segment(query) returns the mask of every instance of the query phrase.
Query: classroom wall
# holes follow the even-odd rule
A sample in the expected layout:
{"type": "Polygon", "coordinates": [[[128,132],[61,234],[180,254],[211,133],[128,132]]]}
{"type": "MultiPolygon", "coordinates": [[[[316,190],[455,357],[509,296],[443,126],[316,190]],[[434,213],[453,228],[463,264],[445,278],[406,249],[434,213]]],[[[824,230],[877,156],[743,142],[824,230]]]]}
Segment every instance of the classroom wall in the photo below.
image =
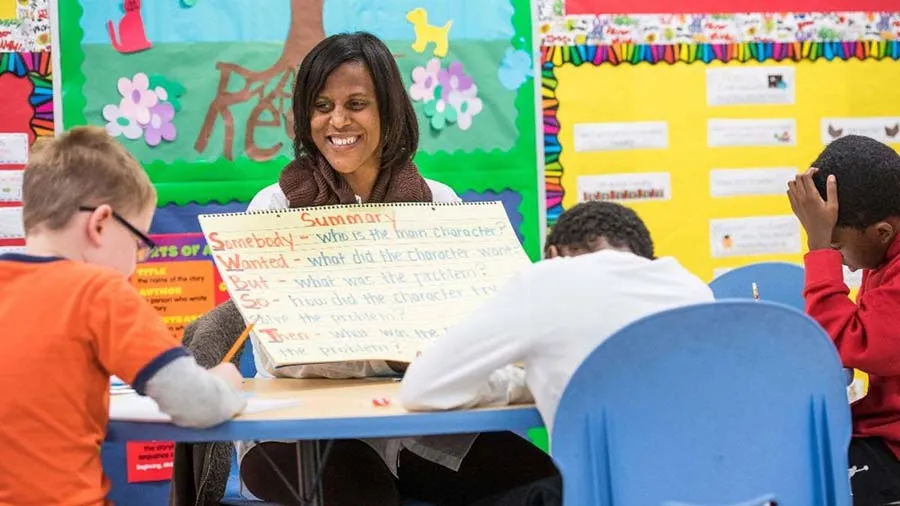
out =
{"type": "Polygon", "coordinates": [[[51,46],[51,20],[48,0],[23,0],[15,2],[3,2],[0,6],[0,178],[0,253],[18,249],[24,244],[21,220],[21,189],[22,171],[31,144],[39,137],[52,135],[55,124],[54,117],[53,70],[51,46]]]}

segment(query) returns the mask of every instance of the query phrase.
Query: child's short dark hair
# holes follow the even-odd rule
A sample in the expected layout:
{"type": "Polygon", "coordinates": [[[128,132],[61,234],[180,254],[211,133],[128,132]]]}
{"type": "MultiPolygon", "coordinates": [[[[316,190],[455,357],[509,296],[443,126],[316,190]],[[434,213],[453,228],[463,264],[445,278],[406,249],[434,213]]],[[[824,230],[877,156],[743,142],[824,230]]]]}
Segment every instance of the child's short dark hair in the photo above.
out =
{"type": "Polygon", "coordinates": [[[826,179],[830,174],[836,177],[838,193],[838,226],[862,229],[892,216],[900,216],[900,155],[887,145],[868,137],[856,135],[848,135],[835,140],[829,144],[811,165],[819,170],[812,178],[821,197],[826,200],[826,179]]]}
{"type": "Polygon", "coordinates": [[[419,137],[418,121],[410,99],[393,55],[384,43],[374,35],[364,32],[333,35],[323,40],[312,49],[303,60],[298,71],[293,96],[294,134],[294,147],[295,157],[312,156],[317,158],[322,156],[312,140],[310,122],[318,95],[331,73],[345,63],[355,63],[363,65],[371,75],[374,84],[380,122],[380,160],[383,168],[397,168],[409,162],[417,152],[419,137]]]}
{"type": "Polygon", "coordinates": [[[627,247],[635,254],[650,259],[654,259],[654,246],[649,232],[645,224],[633,210],[617,203],[605,201],[589,201],[577,205],[563,213],[548,235],[546,242],[547,250],[551,246],[572,248],[590,251],[592,243],[599,238],[604,238],[612,247],[627,247]]]}
{"type": "Polygon", "coordinates": [[[126,215],[141,211],[150,205],[156,203],[157,195],[154,187],[140,164],[127,150],[100,126],[79,126],[53,138],[40,138],[36,141],[23,175],[23,217],[25,232],[29,234],[39,227],[48,230],[59,230],[66,226],[81,206],[96,206],[107,204],[117,212],[126,215]]]}

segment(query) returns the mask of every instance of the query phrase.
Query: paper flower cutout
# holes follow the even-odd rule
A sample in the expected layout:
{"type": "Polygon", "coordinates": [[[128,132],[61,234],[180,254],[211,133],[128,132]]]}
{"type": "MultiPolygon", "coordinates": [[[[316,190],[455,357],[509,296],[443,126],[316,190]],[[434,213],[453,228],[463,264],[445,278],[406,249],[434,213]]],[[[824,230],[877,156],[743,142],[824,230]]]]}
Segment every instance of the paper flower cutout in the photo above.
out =
{"type": "Polygon", "coordinates": [[[127,116],[123,112],[117,105],[109,104],[103,107],[102,114],[103,118],[107,121],[106,128],[107,132],[112,136],[117,137],[121,135],[131,140],[138,139],[142,136],[143,132],[142,128],[135,119],[127,116]]]}
{"type": "Polygon", "coordinates": [[[410,87],[410,96],[415,101],[424,103],[424,112],[431,127],[439,131],[456,123],[461,130],[468,130],[472,124],[472,118],[482,111],[484,103],[477,95],[477,88],[471,76],[466,74],[461,62],[452,62],[445,68],[441,68],[441,61],[435,58],[424,65],[413,70],[413,83],[410,87]]]}
{"type": "Polygon", "coordinates": [[[164,76],[156,74],[149,77],[149,87],[156,94],[160,101],[167,101],[172,104],[175,112],[181,111],[181,104],[179,98],[184,94],[185,89],[180,83],[170,80],[164,76]]]}
{"type": "Polygon", "coordinates": [[[151,110],[151,118],[149,123],[145,126],[144,135],[147,144],[151,146],[158,146],[163,139],[170,142],[175,140],[176,136],[176,131],[175,126],[172,122],[175,113],[174,108],[169,102],[161,102],[151,110]]]}
{"type": "Polygon", "coordinates": [[[465,73],[461,62],[455,61],[450,64],[446,69],[441,69],[438,74],[438,80],[442,90],[441,99],[446,101],[452,91],[459,91],[468,90],[473,84],[472,78],[465,73]]]}
{"type": "Polygon", "coordinates": [[[505,55],[498,70],[498,77],[501,84],[508,90],[517,90],[528,78],[533,76],[532,69],[532,58],[527,52],[515,49],[510,47],[506,49],[505,55]]]}
{"type": "Polygon", "coordinates": [[[450,93],[448,100],[451,109],[456,111],[457,124],[461,130],[468,130],[472,124],[472,118],[483,110],[483,101],[477,97],[477,86],[473,85],[464,91],[454,91],[450,93]]]}
{"type": "MultiPolygon", "coordinates": [[[[457,121],[457,110],[449,105],[443,100],[433,100],[425,104],[425,114],[430,120],[431,127],[437,130],[441,130],[447,126],[457,121]]],[[[435,90],[435,97],[440,96],[442,91],[439,85],[435,90]]]]}
{"type": "Polygon", "coordinates": [[[412,72],[413,83],[409,89],[412,100],[426,102],[433,100],[435,95],[434,91],[438,84],[438,76],[441,69],[441,64],[440,60],[436,58],[432,58],[426,65],[414,68],[412,72]]]}
{"type": "Polygon", "coordinates": [[[102,115],[106,122],[106,128],[110,135],[117,137],[122,136],[132,141],[143,137],[148,146],[155,147],[164,141],[171,142],[175,140],[177,133],[174,121],[175,114],[179,107],[177,99],[185,90],[181,85],[167,80],[159,75],[149,79],[146,74],[138,73],[130,79],[124,77],[117,80],[117,88],[122,97],[119,104],[108,104],[102,108],[102,115]]]}
{"type": "Polygon", "coordinates": [[[142,125],[147,124],[150,120],[150,109],[158,103],[159,99],[157,95],[149,89],[149,80],[146,74],[142,73],[138,73],[130,80],[124,77],[118,80],[118,89],[122,97],[119,108],[125,116],[136,120],[142,125]]]}

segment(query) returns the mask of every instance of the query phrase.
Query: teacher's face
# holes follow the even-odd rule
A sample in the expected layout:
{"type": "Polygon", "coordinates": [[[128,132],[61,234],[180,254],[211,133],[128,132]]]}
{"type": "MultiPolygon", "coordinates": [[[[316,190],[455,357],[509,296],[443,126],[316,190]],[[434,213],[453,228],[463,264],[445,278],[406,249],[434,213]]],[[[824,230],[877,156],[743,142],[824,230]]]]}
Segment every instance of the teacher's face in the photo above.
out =
{"type": "Polygon", "coordinates": [[[377,171],[379,166],[378,159],[380,139],[380,120],[374,85],[370,74],[364,65],[357,63],[345,63],[330,74],[315,100],[310,127],[314,143],[333,169],[342,174],[351,174],[361,171],[377,171]]]}

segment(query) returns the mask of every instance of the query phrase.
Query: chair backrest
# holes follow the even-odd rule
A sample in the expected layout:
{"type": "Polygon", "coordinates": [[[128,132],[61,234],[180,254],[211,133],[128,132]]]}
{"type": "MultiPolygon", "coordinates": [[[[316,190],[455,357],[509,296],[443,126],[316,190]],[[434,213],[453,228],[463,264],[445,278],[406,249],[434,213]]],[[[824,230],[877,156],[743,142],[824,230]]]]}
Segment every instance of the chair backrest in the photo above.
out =
{"type": "Polygon", "coordinates": [[[847,455],[851,432],[850,413],[841,363],[830,340],[816,323],[792,307],[761,301],[732,300],[683,307],[651,315],[628,326],[605,341],[579,366],[561,397],[551,437],[551,453],[563,473],[565,505],[661,505],[667,503],[721,505],[745,503],[761,497],[772,497],[780,505],[848,506],[850,502],[847,455]]]}
{"type": "Polygon", "coordinates": [[[714,279],[710,285],[716,299],[739,298],[753,298],[752,283],[757,284],[760,299],[784,304],[804,311],[804,301],[802,295],[804,283],[804,269],[800,265],[784,262],[762,262],[737,268],[727,272],[714,279]]]}

